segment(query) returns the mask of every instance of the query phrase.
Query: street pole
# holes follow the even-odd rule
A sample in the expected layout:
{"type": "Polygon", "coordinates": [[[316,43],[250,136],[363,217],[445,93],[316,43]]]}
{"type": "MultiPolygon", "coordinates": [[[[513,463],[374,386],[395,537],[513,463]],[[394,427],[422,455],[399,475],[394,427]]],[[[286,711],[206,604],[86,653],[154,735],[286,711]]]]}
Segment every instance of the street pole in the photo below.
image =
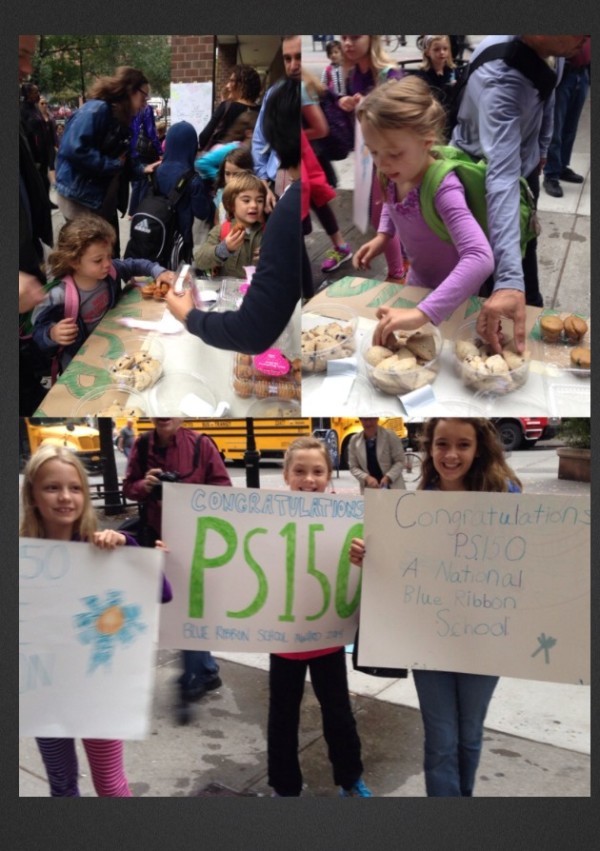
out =
{"type": "Polygon", "coordinates": [[[112,421],[110,417],[102,417],[97,419],[100,439],[100,452],[102,460],[102,471],[105,494],[105,512],[108,517],[121,513],[122,509],[119,494],[119,486],[112,434],[112,421]]]}
{"type": "Polygon", "coordinates": [[[246,450],[244,454],[244,462],[246,470],[246,487],[260,488],[259,475],[259,466],[260,454],[256,449],[256,445],[254,431],[253,418],[249,417],[246,420],[247,444],[246,450]]]}

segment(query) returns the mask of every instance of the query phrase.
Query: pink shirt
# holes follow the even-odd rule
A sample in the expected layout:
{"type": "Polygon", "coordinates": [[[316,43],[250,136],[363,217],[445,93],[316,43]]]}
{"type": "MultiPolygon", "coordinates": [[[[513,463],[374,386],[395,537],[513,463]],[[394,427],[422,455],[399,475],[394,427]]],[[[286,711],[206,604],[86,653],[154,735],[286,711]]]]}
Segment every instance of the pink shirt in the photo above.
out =
{"type": "Polygon", "coordinates": [[[378,231],[392,236],[397,233],[411,264],[407,284],[433,289],[432,293],[419,303],[419,308],[425,312],[433,324],[437,325],[451,314],[469,296],[477,294],[481,286],[494,270],[493,254],[487,238],[467,206],[463,186],[454,173],[449,173],[441,183],[435,197],[435,206],[452,239],[452,243],[444,242],[428,227],[421,213],[419,199],[420,186],[413,188],[403,201],[395,201],[395,190],[393,186],[388,194],[389,201],[383,205],[378,231]]]}

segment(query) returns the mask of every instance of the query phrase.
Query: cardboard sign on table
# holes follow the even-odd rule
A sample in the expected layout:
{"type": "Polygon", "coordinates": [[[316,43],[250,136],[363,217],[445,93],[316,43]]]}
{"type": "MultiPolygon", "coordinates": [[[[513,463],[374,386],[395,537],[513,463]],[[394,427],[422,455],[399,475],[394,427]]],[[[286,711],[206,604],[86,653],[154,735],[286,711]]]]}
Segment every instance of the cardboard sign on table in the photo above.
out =
{"type": "Polygon", "coordinates": [[[19,667],[20,735],[29,736],[139,739],[147,735],[154,678],[154,666],[163,552],[126,545],[113,551],[100,550],[90,544],[26,538],[19,540],[19,667]]]}
{"type": "Polygon", "coordinates": [[[297,652],[350,644],[354,639],[358,617],[361,569],[349,563],[348,552],[351,538],[362,535],[363,499],[357,496],[234,488],[164,483],[163,488],[162,537],[169,549],[165,570],[173,588],[173,601],[161,611],[159,646],[166,648],[244,652],[297,652]]]}
{"type": "Polygon", "coordinates": [[[360,621],[360,664],[384,667],[412,667],[580,684],[590,683],[590,502],[588,497],[538,494],[365,491],[365,549],[360,621]]]}

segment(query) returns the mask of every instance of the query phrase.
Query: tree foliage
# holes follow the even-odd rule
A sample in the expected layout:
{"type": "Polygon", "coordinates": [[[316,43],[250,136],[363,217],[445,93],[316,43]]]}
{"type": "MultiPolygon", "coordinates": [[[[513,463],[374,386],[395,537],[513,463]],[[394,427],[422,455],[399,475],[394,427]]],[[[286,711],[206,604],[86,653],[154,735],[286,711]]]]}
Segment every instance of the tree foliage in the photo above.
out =
{"type": "Polygon", "coordinates": [[[112,75],[119,65],[130,65],[143,71],[150,83],[152,94],[168,99],[171,73],[171,56],[170,37],[162,35],[42,35],[39,40],[32,78],[44,93],[48,94],[52,101],[77,105],[79,97],[84,97],[89,87],[96,77],[103,75],[112,75]]]}

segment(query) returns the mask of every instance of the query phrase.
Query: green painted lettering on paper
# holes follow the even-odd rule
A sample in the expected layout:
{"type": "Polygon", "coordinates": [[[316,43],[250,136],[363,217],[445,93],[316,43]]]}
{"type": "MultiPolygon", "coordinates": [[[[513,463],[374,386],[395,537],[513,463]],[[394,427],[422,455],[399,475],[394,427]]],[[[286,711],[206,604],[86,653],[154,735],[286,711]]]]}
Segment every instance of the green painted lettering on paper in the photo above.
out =
{"type": "Polygon", "coordinates": [[[381,285],[381,281],[375,280],[351,277],[345,277],[330,285],[326,291],[327,298],[345,298],[363,294],[381,285]]]}
{"type": "Polygon", "coordinates": [[[262,607],[267,599],[268,591],[268,584],[266,576],[260,564],[255,560],[250,551],[249,544],[250,539],[258,534],[267,534],[268,530],[264,528],[255,528],[248,533],[244,540],[244,555],[246,562],[251,568],[257,577],[258,583],[258,589],[254,600],[244,609],[237,612],[233,611],[226,611],[227,617],[238,618],[247,618],[257,613],[262,607]]]}
{"type": "Polygon", "coordinates": [[[103,387],[110,384],[110,376],[107,370],[83,362],[76,359],[71,362],[67,371],[58,379],[57,384],[61,384],[65,386],[71,395],[77,398],[81,398],[92,389],[103,387]],[[79,380],[83,377],[94,380],[84,386],[79,380]]]}
{"type": "Polygon", "coordinates": [[[315,577],[321,586],[323,594],[323,606],[316,614],[307,616],[305,620],[312,621],[319,619],[328,609],[331,597],[331,591],[330,584],[326,575],[315,567],[315,538],[316,532],[324,530],[324,524],[309,524],[308,561],[307,573],[315,577]]]}
{"type": "Polygon", "coordinates": [[[206,569],[221,567],[231,559],[237,547],[237,536],[234,527],[226,521],[215,517],[208,516],[197,518],[197,529],[191,569],[189,589],[189,617],[200,618],[204,617],[204,573],[206,569]],[[225,551],[220,555],[209,558],[205,555],[207,534],[210,530],[221,536],[225,544],[225,551]]]}
{"type": "Polygon", "coordinates": [[[342,618],[347,618],[351,616],[358,607],[360,602],[361,586],[361,580],[359,580],[353,599],[350,601],[347,600],[348,588],[348,583],[351,566],[349,551],[352,538],[363,538],[363,523],[356,523],[348,531],[342,548],[338,566],[335,599],[335,606],[337,615],[342,618]]]}
{"type": "Polygon", "coordinates": [[[296,547],[297,529],[295,523],[288,523],[279,534],[286,539],[286,549],[285,562],[286,576],[285,609],[284,614],[279,616],[280,621],[294,622],[295,617],[292,613],[294,598],[294,575],[295,569],[296,547]]]}

